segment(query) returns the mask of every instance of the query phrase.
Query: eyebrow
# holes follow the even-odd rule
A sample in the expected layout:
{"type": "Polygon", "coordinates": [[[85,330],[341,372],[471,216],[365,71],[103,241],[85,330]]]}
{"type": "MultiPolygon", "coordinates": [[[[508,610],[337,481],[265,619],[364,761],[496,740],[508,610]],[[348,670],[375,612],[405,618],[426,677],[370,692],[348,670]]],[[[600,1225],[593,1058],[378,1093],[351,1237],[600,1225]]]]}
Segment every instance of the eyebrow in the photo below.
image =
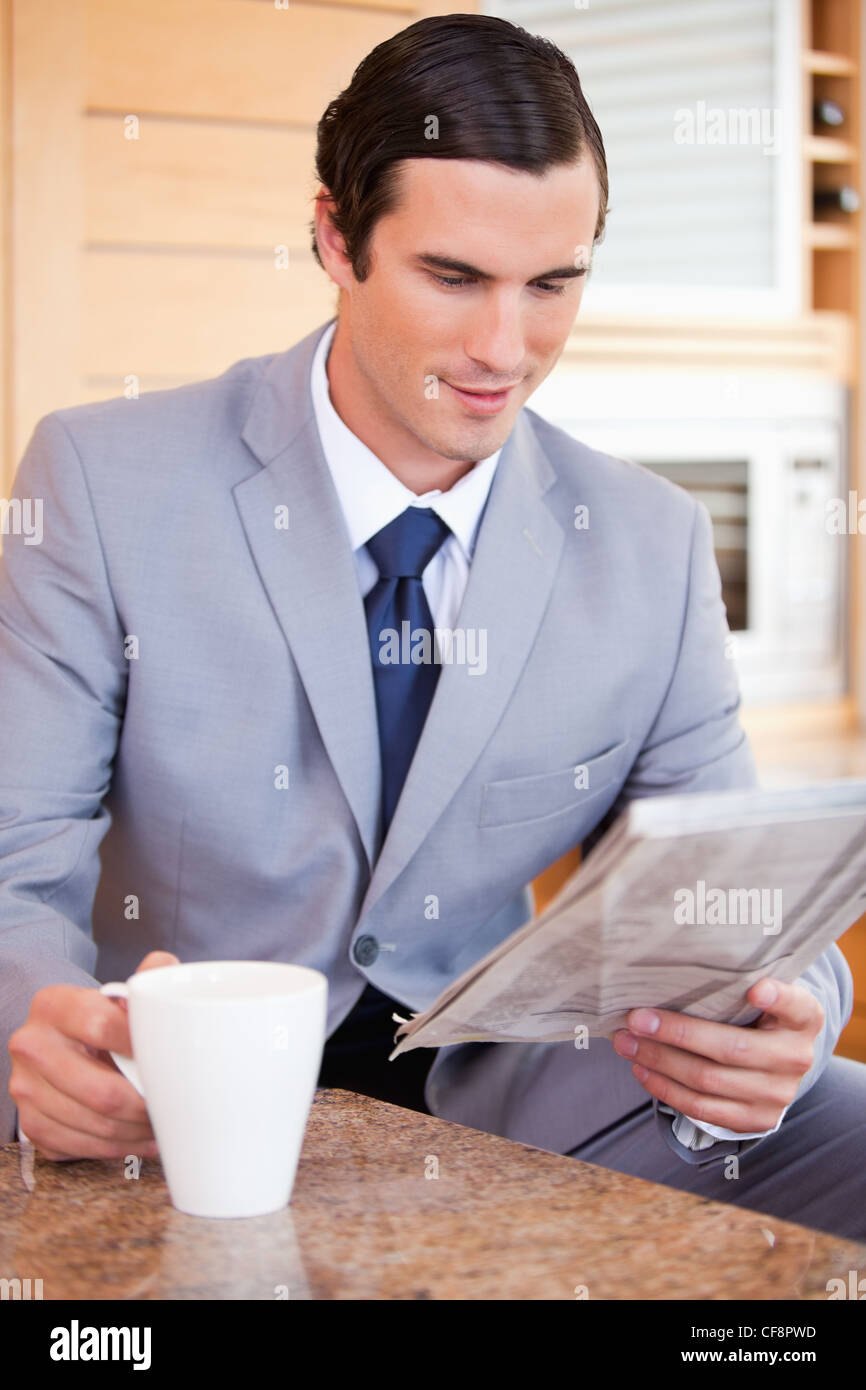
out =
{"type": "MultiPolygon", "coordinates": [[[[486,281],[493,281],[496,277],[473,266],[453,258],[432,253],[421,253],[415,258],[418,263],[439,268],[486,281]]],[[[535,276],[529,282],[559,279],[571,279],[586,273],[586,269],[570,265],[557,268],[535,276]]]]}

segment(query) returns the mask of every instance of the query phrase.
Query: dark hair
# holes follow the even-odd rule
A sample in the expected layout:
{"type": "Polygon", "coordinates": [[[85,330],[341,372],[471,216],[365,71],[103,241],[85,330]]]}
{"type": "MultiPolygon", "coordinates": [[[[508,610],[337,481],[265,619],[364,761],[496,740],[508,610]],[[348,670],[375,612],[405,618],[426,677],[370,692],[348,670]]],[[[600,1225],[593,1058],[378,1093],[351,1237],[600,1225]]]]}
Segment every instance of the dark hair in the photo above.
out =
{"type": "MultiPolygon", "coordinates": [[[[607,166],[601,133],[584,96],[573,62],[553,43],[495,16],[452,14],[421,19],[375,47],[356,68],[349,86],[329,103],[317,126],[316,174],[327,192],[315,196],[333,198],[332,223],[342,236],[356,279],[362,282],[370,272],[369,243],[376,221],[399,205],[399,161],[417,157],[482,160],[541,175],[553,166],[576,163],[588,148],[598,175],[600,198],[594,245],[604,233],[608,194],[607,166]],[[438,121],[438,138],[429,138],[432,118],[438,121]]],[[[322,263],[311,221],[312,252],[321,267],[322,263]]]]}

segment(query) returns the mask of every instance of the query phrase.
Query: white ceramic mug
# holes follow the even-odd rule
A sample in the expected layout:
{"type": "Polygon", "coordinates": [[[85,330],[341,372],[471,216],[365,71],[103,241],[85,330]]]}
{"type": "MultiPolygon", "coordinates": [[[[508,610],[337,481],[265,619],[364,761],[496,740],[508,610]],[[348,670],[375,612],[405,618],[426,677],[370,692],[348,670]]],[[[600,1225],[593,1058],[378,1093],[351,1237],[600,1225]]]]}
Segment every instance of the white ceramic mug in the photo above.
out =
{"type": "Polygon", "coordinates": [[[145,1098],[173,1206],[187,1214],[208,1217],[247,1217],[277,1211],[289,1203],[309,1112],[315,1092],[325,1040],[327,1005],[327,978],[309,967],[254,961],[209,961],[161,967],[135,973],[128,981],[105,983],[100,992],[106,996],[126,998],[134,1059],[110,1053],[119,1069],[145,1098]]]}

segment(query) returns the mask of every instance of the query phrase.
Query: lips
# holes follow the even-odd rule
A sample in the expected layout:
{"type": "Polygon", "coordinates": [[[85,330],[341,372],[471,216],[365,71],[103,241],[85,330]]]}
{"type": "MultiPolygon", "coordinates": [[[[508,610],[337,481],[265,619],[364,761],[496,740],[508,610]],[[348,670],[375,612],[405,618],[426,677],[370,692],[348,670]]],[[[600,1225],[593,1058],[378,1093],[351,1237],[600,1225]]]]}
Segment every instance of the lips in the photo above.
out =
{"type": "Polygon", "coordinates": [[[475,388],[463,388],[456,384],[452,383],[447,383],[465,394],[479,395],[486,397],[496,396],[504,393],[512,389],[518,382],[504,388],[491,389],[475,388]]]}
{"type": "Polygon", "coordinates": [[[501,410],[508,401],[512,387],[505,388],[495,392],[482,392],[475,389],[468,390],[446,382],[457,398],[472,414],[493,414],[501,410]]]}

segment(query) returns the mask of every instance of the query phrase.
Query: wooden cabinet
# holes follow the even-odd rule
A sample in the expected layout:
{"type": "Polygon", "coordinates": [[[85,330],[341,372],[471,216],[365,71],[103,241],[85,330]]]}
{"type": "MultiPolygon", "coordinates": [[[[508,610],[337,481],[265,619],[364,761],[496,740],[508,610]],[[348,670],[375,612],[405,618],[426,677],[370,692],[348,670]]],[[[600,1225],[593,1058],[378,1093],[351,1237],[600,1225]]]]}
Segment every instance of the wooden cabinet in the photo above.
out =
{"type": "Polygon", "coordinates": [[[814,211],[813,194],[845,187],[860,192],[861,124],[860,100],[861,80],[859,61],[861,10],[860,0],[805,0],[803,7],[802,81],[803,85],[803,140],[804,300],[816,310],[857,313],[861,213],[828,206],[814,211]],[[814,118],[815,104],[828,101],[837,105],[844,120],[834,127],[814,118]]]}

